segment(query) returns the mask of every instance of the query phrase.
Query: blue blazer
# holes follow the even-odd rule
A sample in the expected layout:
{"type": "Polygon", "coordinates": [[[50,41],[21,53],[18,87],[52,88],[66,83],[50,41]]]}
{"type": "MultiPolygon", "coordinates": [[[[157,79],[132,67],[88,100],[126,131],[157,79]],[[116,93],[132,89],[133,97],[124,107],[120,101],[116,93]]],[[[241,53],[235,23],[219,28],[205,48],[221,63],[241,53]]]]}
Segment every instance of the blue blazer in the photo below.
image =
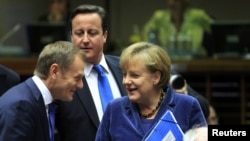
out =
{"type": "MultiPolygon", "coordinates": [[[[57,101],[58,107],[56,108],[57,112],[56,117],[56,125],[57,129],[59,132],[59,138],[63,141],[94,141],[99,124],[99,120],[96,108],[90,92],[90,89],[94,87],[89,86],[84,76],[83,80],[84,86],[83,88],[79,90],[74,94],[73,101],[69,102],[65,102],[57,101]]],[[[119,57],[106,55],[105,58],[108,65],[110,69],[114,76],[120,90],[122,96],[126,95],[126,91],[122,84],[122,80],[123,76],[120,68],[119,67],[119,57]]]]}
{"type": "Polygon", "coordinates": [[[0,96],[9,89],[15,85],[18,85],[16,84],[20,83],[21,79],[20,81],[20,75],[12,70],[0,64],[0,96]]]}
{"type": "Polygon", "coordinates": [[[25,81],[15,86],[9,90],[0,97],[0,141],[50,141],[49,136],[49,128],[45,105],[44,106],[44,101],[41,94],[39,90],[31,78],[30,78],[25,81]]]}
{"type": "MultiPolygon", "coordinates": [[[[145,132],[141,123],[141,117],[139,116],[138,109],[135,103],[132,103],[127,96],[120,98],[116,99],[109,103],[105,112],[101,123],[97,132],[96,141],[109,141],[113,140],[122,141],[128,141],[132,139],[134,141],[140,141],[151,131],[149,130],[145,132]]],[[[189,129],[196,125],[207,125],[207,124],[200,106],[197,100],[193,97],[188,95],[179,94],[175,93],[170,86],[167,90],[166,95],[155,118],[152,123],[150,128],[152,129],[166,111],[168,109],[172,111],[179,125],[183,132],[185,132],[189,129]]]]}

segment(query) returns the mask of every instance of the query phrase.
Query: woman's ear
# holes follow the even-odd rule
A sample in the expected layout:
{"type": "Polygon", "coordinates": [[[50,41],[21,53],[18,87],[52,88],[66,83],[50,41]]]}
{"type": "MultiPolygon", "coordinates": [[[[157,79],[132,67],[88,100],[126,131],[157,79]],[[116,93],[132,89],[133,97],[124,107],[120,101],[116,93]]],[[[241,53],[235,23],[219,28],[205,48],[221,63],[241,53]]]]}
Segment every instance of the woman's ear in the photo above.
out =
{"type": "Polygon", "coordinates": [[[154,75],[153,78],[153,84],[156,85],[158,84],[161,78],[161,72],[160,71],[156,71],[153,75],[154,75]]]}

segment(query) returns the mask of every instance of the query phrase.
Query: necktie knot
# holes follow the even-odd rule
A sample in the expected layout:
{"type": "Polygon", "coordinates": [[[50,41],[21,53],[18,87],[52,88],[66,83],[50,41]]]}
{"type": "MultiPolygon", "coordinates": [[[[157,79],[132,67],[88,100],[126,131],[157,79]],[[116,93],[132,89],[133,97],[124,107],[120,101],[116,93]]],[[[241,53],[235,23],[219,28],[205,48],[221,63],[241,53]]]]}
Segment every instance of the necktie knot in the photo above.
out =
{"type": "Polygon", "coordinates": [[[103,69],[101,65],[98,64],[93,66],[94,70],[96,70],[98,73],[99,74],[103,75],[104,71],[103,73],[103,69]]]}

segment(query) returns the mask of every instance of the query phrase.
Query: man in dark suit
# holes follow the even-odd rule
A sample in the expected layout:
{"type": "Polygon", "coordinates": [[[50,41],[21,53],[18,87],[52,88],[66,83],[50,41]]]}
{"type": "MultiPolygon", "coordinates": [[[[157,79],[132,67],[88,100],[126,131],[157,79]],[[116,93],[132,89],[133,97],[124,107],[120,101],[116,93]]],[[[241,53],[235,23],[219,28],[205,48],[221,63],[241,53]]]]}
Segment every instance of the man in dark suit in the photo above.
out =
{"type": "Polygon", "coordinates": [[[0,64],[0,96],[6,91],[13,86],[18,84],[20,81],[20,75],[12,70],[8,68],[7,67],[0,64]]]}
{"type": "Polygon", "coordinates": [[[74,91],[83,87],[83,83],[82,78],[84,74],[84,60],[85,54],[79,48],[75,47],[71,42],[59,41],[48,45],[43,49],[39,56],[37,64],[34,73],[34,75],[23,82],[11,88],[0,97],[0,141],[53,141],[53,135],[54,128],[53,124],[49,124],[49,106],[55,100],[71,101],[73,97],[74,91]]]}
{"type": "Polygon", "coordinates": [[[82,49],[86,53],[86,57],[85,61],[86,65],[84,72],[85,75],[83,79],[85,85],[83,89],[76,91],[73,101],[69,102],[64,102],[58,101],[58,105],[56,117],[56,125],[59,132],[59,138],[63,141],[94,141],[96,135],[97,129],[102,118],[104,111],[102,110],[100,96],[97,83],[98,76],[97,72],[93,69],[93,65],[100,64],[105,71],[105,73],[108,77],[109,82],[111,85],[112,93],[114,98],[120,97],[126,95],[126,92],[122,84],[122,79],[123,75],[119,67],[119,58],[114,56],[104,55],[103,51],[108,35],[108,19],[105,10],[101,7],[93,5],[80,5],[72,11],[69,24],[71,37],[73,44],[82,49]]]}

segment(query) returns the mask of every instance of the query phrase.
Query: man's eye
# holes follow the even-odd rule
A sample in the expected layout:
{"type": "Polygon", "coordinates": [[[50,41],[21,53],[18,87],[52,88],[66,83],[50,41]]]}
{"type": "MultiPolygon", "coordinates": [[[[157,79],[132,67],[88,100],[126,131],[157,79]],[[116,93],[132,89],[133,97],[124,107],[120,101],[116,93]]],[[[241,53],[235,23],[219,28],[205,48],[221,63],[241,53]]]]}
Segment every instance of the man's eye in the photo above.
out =
{"type": "Polygon", "coordinates": [[[76,30],[75,35],[79,35],[78,36],[83,34],[83,32],[81,31],[77,31],[76,30]]]}
{"type": "Polygon", "coordinates": [[[97,35],[99,33],[97,31],[93,30],[92,30],[87,33],[91,36],[97,35]]]}

